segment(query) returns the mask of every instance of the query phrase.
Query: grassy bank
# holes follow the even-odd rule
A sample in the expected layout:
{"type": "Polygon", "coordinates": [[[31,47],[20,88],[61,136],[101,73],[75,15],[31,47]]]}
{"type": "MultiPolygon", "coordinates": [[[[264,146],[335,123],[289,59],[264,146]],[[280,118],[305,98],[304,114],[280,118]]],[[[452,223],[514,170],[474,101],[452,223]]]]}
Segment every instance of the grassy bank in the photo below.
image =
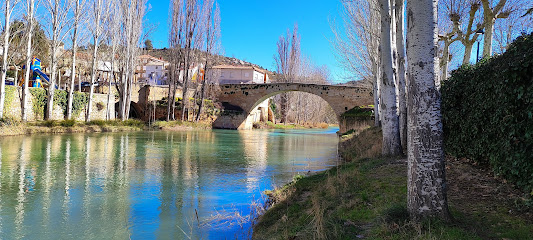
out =
{"type": "Polygon", "coordinates": [[[295,123],[287,124],[276,124],[272,122],[268,121],[269,122],[260,122],[254,123],[253,127],[256,129],[301,129],[320,128],[325,129],[329,127],[330,126],[326,123],[314,123],[294,124],[295,123]]]}
{"type": "Polygon", "coordinates": [[[71,120],[55,121],[42,121],[26,123],[8,119],[0,120],[0,136],[4,136],[27,135],[43,133],[73,133],[96,132],[114,132],[135,131],[139,131],[145,128],[144,122],[136,120],[118,121],[106,121],[98,120],[87,122],[82,122],[71,120]]]}
{"type": "Polygon", "coordinates": [[[379,129],[371,128],[356,136],[343,136],[340,149],[344,157],[352,161],[322,173],[300,179],[282,188],[268,193],[274,203],[260,219],[254,229],[254,239],[531,239],[533,228],[532,202],[510,185],[495,177],[489,170],[475,166],[465,160],[449,158],[447,162],[448,192],[449,205],[454,218],[453,222],[428,221],[420,224],[409,221],[406,206],[406,160],[376,157],[381,149],[381,133],[379,129]]]}
{"type": "Polygon", "coordinates": [[[177,131],[185,130],[200,129],[211,129],[213,125],[209,122],[191,122],[176,120],[178,121],[157,121],[150,125],[150,128],[156,130],[177,131]]]}

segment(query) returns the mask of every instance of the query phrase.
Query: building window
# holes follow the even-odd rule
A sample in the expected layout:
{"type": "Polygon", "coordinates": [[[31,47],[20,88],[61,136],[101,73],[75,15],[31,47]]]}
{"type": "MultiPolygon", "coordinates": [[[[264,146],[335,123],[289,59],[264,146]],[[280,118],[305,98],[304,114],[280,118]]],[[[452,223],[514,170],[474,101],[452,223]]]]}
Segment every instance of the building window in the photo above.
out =
{"type": "Polygon", "coordinates": [[[246,78],[249,77],[249,73],[246,72],[244,75],[246,78]]]}

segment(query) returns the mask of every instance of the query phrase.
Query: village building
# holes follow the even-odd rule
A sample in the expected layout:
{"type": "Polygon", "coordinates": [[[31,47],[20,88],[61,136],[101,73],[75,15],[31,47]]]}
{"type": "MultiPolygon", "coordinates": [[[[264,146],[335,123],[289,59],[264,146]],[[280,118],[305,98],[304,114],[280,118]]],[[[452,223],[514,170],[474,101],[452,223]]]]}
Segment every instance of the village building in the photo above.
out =
{"type": "Polygon", "coordinates": [[[168,85],[169,71],[170,63],[160,58],[156,58],[149,55],[142,55],[138,57],[139,65],[136,70],[137,76],[137,83],[140,83],[150,85],[168,85]]]}
{"type": "MultiPolygon", "coordinates": [[[[270,83],[269,77],[265,70],[252,66],[242,66],[222,65],[218,65],[213,67],[214,70],[219,71],[217,74],[218,78],[216,82],[220,84],[263,84],[270,83]]],[[[270,109],[269,107],[270,103],[270,99],[266,99],[266,100],[260,103],[251,111],[247,119],[246,124],[251,124],[259,122],[265,122],[269,120],[269,116],[273,116],[273,112],[269,114],[270,109]]],[[[247,126],[250,128],[252,126],[247,126]]]]}
{"type": "Polygon", "coordinates": [[[259,84],[270,83],[270,80],[266,71],[256,67],[252,66],[243,66],[221,65],[217,65],[212,68],[219,71],[219,76],[217,82],[220,84],[259,84]]]}

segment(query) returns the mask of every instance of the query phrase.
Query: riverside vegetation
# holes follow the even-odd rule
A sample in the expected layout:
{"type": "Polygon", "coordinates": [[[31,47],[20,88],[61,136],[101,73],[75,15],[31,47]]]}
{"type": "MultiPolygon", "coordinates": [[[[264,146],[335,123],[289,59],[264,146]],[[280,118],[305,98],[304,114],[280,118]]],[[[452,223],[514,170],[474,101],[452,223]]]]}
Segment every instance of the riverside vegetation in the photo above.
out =
{"type": "Polygon", "coordinates": [[[135,131],[139,131],[145,129],[145,123],[138,120],[128,120],[124,121],[114,120],[109,121],[99,120],[95,120],[88,122],[83,122],[72,120],[61,120],[63,121],[54,120],[31,122],[26,123],[9,118],[0,119],[0,136],[11,136],[28,134],[49,133],[71,133],[94,132],[112,132],[135,131]]]}
{"type": "Polygon", "coordinates": [[[254,239],[354,239],[354,237],[364,239],[527,239],[533,236],[533,202],[525,197],[525,194],[500,178],[494,177],[487,168],[477,166],[466,160],[449,157],[447,163],[449,204],[454,218],[453,222],[427,221],[420,224],[410,222],[406,207],[407,175],[406,158],[381,158],[381,130],[377,128],[370,128],[358,134],[349,134],[342,137],[339,149],[341,154],[348,162],[324,172],[307,177],[297,177],[292,183],[267,193],[272,205],[260,218],[254,229],[254,239]]]}
{"type": "Polygon", "coordinates": [[[377,128],[366,129],[360,133],[352,132],[342,135],[339,150],[346,163],[317,175],[300,178],[285,186],[268,193],[272,204],[254,228],[254,239],[351,239],[355,238],[376,239],[530,239],[533,234],[533,165],[531,161],[533,137],[533,35],[529,34],[519,38],[511,45],[506,53],[473,65],[466,65],[453,72],[451,77],[443,83],[442,93],[445,139],[448,204],[453,218],[449,223],[433,219],[420,223],[411,222],[406,208],[407,182],[407,169],[406,158],[381,158],[381,130],[377,128]]]}

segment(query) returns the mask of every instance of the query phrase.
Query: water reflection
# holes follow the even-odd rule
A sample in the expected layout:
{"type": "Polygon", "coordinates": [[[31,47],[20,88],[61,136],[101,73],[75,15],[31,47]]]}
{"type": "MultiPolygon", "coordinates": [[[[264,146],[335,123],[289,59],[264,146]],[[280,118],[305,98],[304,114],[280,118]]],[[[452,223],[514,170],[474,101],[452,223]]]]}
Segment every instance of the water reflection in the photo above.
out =
{"type": "Polygon", "coordinates": [[[337,137],[329,132],[319,131],[299,132],[295,131],[191,131],[178,133],[168,132],[119,133],[111,134],[82,134],[43,136],[25,136],[0,139],[0,239],[55,239],[60,238],[111,239],[195,238],[216,239],[225,236],[232,239],[249,226],[248,222],[232,217],[236,215],[246,217],[250,212],[250,203],[261,198],[261,192],[288,181],[297,173],[324,169],[335,164],[336,145],[337,137]]]}

